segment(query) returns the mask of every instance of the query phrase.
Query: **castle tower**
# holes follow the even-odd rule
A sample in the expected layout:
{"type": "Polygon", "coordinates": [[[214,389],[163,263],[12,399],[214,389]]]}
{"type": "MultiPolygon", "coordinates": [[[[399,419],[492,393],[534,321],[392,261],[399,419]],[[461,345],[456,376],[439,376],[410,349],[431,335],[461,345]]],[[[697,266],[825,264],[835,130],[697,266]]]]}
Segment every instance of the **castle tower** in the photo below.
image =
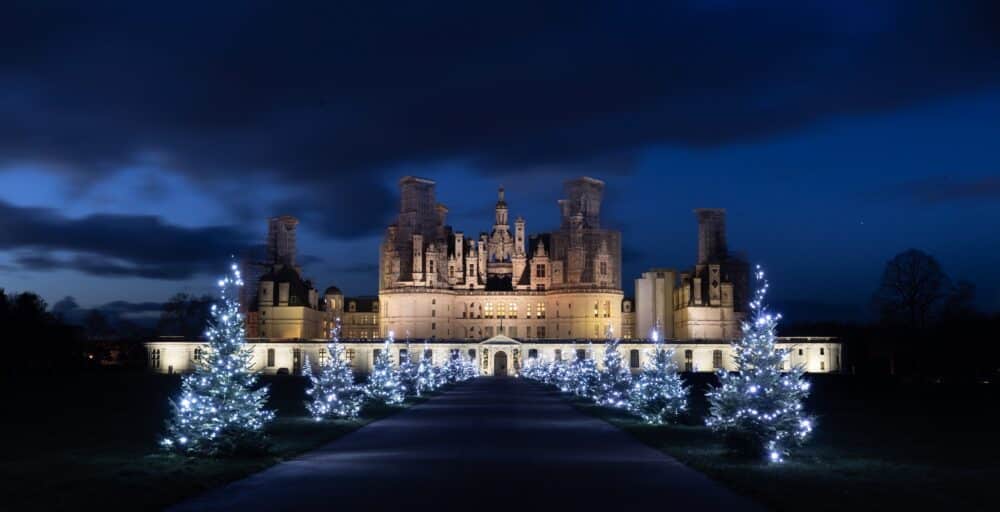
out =
{"type": "Polygon", "coordinates": [[[725,209],[711,209],[703,208],[694,210],[698,220],[698,265],[705,265],[709,263],[718,263],[726,259],[728,252],[726,238],[725,209]]]}
{"type": "Polygon", "coordinates": [[[567,199],[559,201],[562,217],[562,228],[569,227],[572,217],[578,214],[582,215],[585,227],[595,229],[600,228],[600,210],[605,184],[602,180],[584,176],[579,178],[570,180],[565,183],[564,189],[567,199]]]}
{"type": "Polygon", "coordinates": [[[296,228],[298,221],[295,217],[284,215],[285,216],[274,217],[269,220],[267,243],[267,258],[271,264],[280,264],[287,265],[291,267],[295,267],[296,249],[296,228]]]}

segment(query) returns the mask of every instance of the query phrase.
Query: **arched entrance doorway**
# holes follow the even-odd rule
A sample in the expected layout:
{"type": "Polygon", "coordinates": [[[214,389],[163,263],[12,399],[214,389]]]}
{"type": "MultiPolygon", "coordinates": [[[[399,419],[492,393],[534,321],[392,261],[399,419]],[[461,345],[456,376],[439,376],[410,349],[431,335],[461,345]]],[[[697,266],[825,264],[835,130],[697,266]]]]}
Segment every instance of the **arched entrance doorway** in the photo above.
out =
{"type": "Polygon", "coordinates": [[[502,351],[498,351],[494,357],[494,376],[504,377],[508,375],[508,359],[506,353],[502,351]]]}

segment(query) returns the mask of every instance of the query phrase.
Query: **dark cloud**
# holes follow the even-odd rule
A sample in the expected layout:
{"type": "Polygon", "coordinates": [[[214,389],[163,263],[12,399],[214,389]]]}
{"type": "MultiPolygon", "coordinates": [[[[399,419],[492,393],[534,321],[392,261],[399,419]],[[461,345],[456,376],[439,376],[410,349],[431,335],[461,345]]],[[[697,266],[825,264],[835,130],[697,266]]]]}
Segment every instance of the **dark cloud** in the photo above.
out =
{"type": "Polygon", "coordinates": [[[94,275],[107,276],[134,276],[159,279],[181,280],[200,273],[218,271],[231,255],[242,256],[250,245],[250,237],[241,230],[225,226],[189,228],[168,224],[157,217],[137,215],[92,215],[77,219],[68,218],[46,208],[15,207],[0,201],[0,250],[14,251],[13,262],[23,270],[71,269],[94,275]]]}
{"type": "Polygon", "coordinates": [[[994,201],[1000,200],[1000,176],[993,176],[970,181],[958,181],[948,178],[926,180],[904,183],[890,190],[893,194],[922,202],[931,203],[994,201]]]}
{"type": "MultiPolygon", "coordinates": [[[[508,2],[499,7],[474,2],[319,4],[293,7],[268,2],[200,3],[43,4],[24,2],[5,6],[0,42],[0,164],[43,161],[83,184],[152,154],[166,168],[182,171],[208,187],[254,174],[302,191],[274,206],[299,215],[334,236],[360,236],[381,230],[392,207],[393,192],[382,178],[404,166],[459,161],[481,172],[601,168],[603,173],[629,171],[633,151],[646,145],[715,146],[766,137],[830,118],[879,112],[998,85],[999,3],[898,0],[890,3],[852,2],[725,5],[717,3],[508,2]]],[[[160,185],[150,182],[144,192],[156,194],[160,185]]],[[[234,208],[255,197],[233,198],[234,208]]]]}

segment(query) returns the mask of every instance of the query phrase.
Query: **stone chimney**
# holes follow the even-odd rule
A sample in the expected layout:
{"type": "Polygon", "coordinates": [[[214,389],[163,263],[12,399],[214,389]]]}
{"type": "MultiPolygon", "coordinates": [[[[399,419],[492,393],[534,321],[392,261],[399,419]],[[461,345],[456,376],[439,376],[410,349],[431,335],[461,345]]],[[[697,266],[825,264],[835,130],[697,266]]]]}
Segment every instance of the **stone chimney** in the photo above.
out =
{"type": "Polygon", "coordinates": [[[698,220],[698,265],[704,265],[710,263],[717,263],[725,260],[728,255],[726,236],[725,217],[726,213],[724,209],[711,209],[703,208],[694,210],[698,220]]]}

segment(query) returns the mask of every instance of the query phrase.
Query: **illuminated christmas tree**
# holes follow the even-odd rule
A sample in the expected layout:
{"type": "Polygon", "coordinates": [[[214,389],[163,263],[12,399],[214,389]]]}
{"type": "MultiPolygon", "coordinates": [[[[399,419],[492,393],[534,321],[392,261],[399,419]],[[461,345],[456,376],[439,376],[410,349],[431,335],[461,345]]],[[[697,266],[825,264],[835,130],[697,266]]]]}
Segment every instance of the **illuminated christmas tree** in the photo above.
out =
{"type": "Polygon", "coordinates": [[[318,375],[313,375],[307,355],[303,368],[303,375],[309,379],[310,385],[306,392],[311,399],[306,404],[306,408],[317,421],[327,418],[352,418],[358,416],[363,400],[361,388],[355,384],[353,372],[350,366],[343,356],[344,348],[339,342],[340,323],[338,318],[329,343],[326,348],[327,356],[320,366],[318,375]]]}
{"type": "Polygon", "coordinates": [[[391,352],[394,344],[393,335],[391,331],[385,341],[384,347],[377,353],[373,365],[373,369],[365,389],[366,395],[372,400],[389,405],[401,404],[405,398],[403,386],[400,380],[398,370],[394,367],[391,352]]]}
{"type": "Polygon", "coordinates": [[[686,410],[688,391],[678,373],[676,364],[673,358],[674,350],[665,348],[657,330],[653,334],[654,348],[648,352],[649,358],[629,393],[629,409],[647,423],[660,424],[674,419],[686,410]]]}
{"type": "Polygon", "coordinates": [[[572,368],[571,372],[574,382],[572,391],[578,396],[593,399],[598,389],[600,378],[600,373],[592,356],[592,349],[589,349],[585,355],[581,358],[579,353],[572,364],[572,368]]]}
{"type": "Polygon", "coordinates": [[[464,362],[463,367],[463,375],[462,380],[469,380],[475,378],[479,376],[479,372],[477,366],[476,360],[474,356],[470,355],[464,362]]]}
{"type": "Polygon", "coordinates": [[[814,420],[805,414],[802,402],[809,394],[809,384],[802,377],[804,369],[797,366],[784,373],[781,366],[789,351],[776,348],[775,329],[781,316],[767,312],[764,301],[768,286],[759,265],[755,272],[757,288],[750,304],[750,318],[742,324],[742,338],[732,344],[737,372],[730,373],[721,368],[718,373],[720,383],[709,391],[710,415],[706,422],[709,427],[723,435],[731,448],[746,454],[765,457],[772,462],[780,462],[789,450],[802,444],[808,437],[814,426],[814,420]]]}
{"type": "Polygon", "coordinates": [[[404,395],[418,395],[417,387],[418,371],[418,365],[413,363],[411,349],[409,341],[407,341],[405,351],[406,357],[401,357],[398,370],[400,380],[404,390],[404,395]]]}
{"type": "Polygon", "coordinates": [[[438,387],[437,380],[435,374],[431,353],[427,342],[425,340],[424,349],[420,361],[418,365],[416,375],[416,395],[420,396],[425,393],[432,391],[438,387]]]}
{"type": "Polygon", "coordinates": [[[595,395],[599,404],[611,407],[626,407],[628,403],[628,394],[632,385],[630,371],[625,365],[622,357],[618,349],[619,340],[613,336],[613,332],[608,329],[603,366],[597,391],[595,395]]]}
{"type": "Polygon", "coordinates": [[[165,449],[193,455],[216,456],[263,449],[266,444],[265,427],[274,417],[274,412],[264,408],[269,394],[266,386],[254,390],[258,376],[252,371],[253,363],[252,349],[246,344],[243,318],[238,304],[239,290],[243,283],[237,265],[232,263],[230,274],[218,282],[221,300],[211,307],[211,316],[207,330],[208,346],[196,363],[194,372],[183,377],[180,398],[172,401],[173,415],[167,426],[167,435],[160,443],[165,449]]]}
{"type": "Polygon", "coordinates": [[[452,350],[449,355],[448,359],[443,366],[442,370],[446,383],[453,383],[462,380],[465,372],[464,369],[464,363],[459,350],[452,350]]]}

